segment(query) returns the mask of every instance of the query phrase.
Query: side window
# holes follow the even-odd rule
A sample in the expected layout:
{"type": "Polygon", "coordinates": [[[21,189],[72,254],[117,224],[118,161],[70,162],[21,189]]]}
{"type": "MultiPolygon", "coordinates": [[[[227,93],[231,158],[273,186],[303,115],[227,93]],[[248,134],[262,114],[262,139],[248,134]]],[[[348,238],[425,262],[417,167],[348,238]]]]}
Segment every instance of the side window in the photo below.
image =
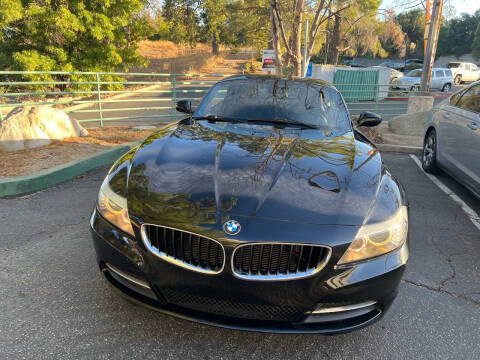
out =
{"type": "Polygon", "coordinates": [[[465,92],[458,102],[457,107],[470,111],[478,113],[480,113],[480,85],[476,85],[471,88],[465,92]]]}
{"type": "Polygon", "coordinates": [[[470,64],[465,64],[464,67],[465,70],[469,71],[470,69],[470,64]]]}
{"type": "Polygon", "coordinates": [[[450,69],[446,70],[445,71],[445,76],[448,77],[452,77],[452,73],[450,69]]]}
{"type": "Polygon", "coordinates": [[[451,96],[450,101],[450,105],[453,106],[457,106],[457,103],[460,97],[463,95],[464,91],[461,91],[451,96]]]}
{"type": "Polygon", "coordinates": [[[477,71],[478,69],[476,65],[472,64],[471,66],[471,70],[473,71],[477,71]]]}
{"type": "Polygon", "coordinates": [[[435,76],[436,78],[440,78],[444,77],[444,74],[443,70],[436,70],[435,72],[435,76]]]}

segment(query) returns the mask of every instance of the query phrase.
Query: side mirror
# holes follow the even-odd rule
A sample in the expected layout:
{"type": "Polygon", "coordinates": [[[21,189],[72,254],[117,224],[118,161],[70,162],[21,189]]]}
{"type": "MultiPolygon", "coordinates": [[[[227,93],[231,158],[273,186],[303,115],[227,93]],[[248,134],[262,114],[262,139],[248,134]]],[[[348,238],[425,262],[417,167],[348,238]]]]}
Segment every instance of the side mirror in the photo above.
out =
{"type": "Polygon", "coordinates": [[[192,109],[191,102],[190,100],[181,100],[176,103],[176,110],[180,112],[188,114],[192,114],[193,113],[192,109]]]}
{"type": "Polygon", "coordinates": [[[379,115],[375,113],[371,112],[364,112],[359,115],[357,122],[357,126],[373,127],[379,125],[382,121],[382,117],[379,115]]]}

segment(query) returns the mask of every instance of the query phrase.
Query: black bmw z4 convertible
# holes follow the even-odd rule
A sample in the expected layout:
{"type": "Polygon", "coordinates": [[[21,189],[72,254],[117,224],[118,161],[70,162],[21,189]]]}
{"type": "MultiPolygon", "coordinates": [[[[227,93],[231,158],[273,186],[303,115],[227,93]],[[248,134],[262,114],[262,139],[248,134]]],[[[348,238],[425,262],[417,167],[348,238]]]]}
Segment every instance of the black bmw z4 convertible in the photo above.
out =
{"type": "Polygon", "coordinates": [[[162,128],[123,156],[114,164],[101,186],[90,223],[98,262],[101,270],[113,287],[130,300],[171,315],[204,323],[239,329],[274,332],[325,333],[345,332],[365,326],[381,318],[394,299],[408,258],[408,206],[402,187],[384,165],[380,154],[372,143],[355,128],[362,126],[376,126],[382,121],[378,115],[366,112],[352,122],[341,95],[332,85],[320,81],[269,76],[236,76],[222,80],[212,87],[195,110],[187,99],[177,102],[177,110],[186,113],[186,118],[162,128]]]}

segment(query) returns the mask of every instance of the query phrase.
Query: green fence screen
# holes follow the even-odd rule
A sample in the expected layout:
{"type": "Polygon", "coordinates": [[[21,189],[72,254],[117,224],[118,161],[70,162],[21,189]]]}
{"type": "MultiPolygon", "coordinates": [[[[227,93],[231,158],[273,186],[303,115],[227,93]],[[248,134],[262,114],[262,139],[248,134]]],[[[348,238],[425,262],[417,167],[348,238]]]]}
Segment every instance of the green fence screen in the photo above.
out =
{"type": "Polygon", "coordinates": [[[334,85],[342,94],[346,102],[355,102],[363,100],[376,101],[378,94],[378,86],[379,70],[358,70],[354,71],[348,70],[337,70],[334,75],[334,85]]]}

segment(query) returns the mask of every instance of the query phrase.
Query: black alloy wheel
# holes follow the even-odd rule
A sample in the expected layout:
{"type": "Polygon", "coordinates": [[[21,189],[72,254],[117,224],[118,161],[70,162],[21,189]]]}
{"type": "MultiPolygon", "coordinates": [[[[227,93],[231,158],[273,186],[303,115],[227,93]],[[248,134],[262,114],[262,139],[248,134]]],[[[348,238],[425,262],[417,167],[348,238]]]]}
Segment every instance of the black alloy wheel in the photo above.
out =
{"type": "Polygon", "coordinates": [[[422,158],[422,168],[427,172],[432,174],[436,174],[440,173],[440,169],[438,167],[436,157],[437,159],[437,139],[435,130],[430,130],[427,135],[424,141],[423,151],[422,158]]]}

